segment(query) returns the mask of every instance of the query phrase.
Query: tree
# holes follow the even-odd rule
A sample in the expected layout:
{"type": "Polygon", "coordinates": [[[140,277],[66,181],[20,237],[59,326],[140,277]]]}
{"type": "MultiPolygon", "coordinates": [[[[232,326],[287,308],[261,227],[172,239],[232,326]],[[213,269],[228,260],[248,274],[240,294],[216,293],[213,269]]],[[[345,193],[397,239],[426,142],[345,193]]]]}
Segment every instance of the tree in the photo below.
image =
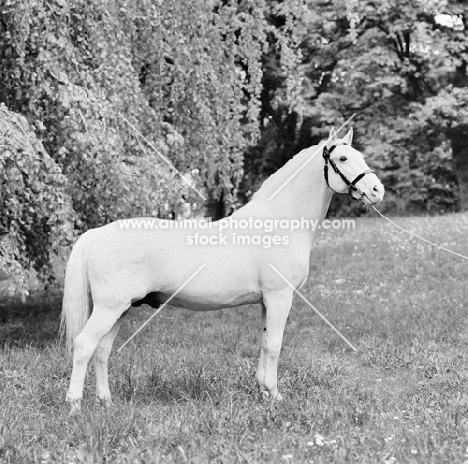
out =
{"type": "MultiPolygon", "coordinates": [[[[201,200],[165,162],[163,156],[184,173],[198,168],[201,188],[211,202],[221,202],[222,215],[235,205],[243,172],[243,153],[258,140],[261,127],[259,119],[263,75],[262,60],[267,36],[272,36],[279,50],[287,89],[292,81],[293,54],[287,52],[293,36],[292,16],[276,31],[268,20],[269,3],[248,0],[213,2],[202,0],[170,0],[162,2],[118,0],[99,2],[54,0],[50,2],[9,0],[0,7],[0,102],[5,103],[10,115],[20,115],[35,144],[30,156],[42,156],[61,177],[49,185],[49,176],[40,187],[41,192],[54,186],[69,199],[65,202],[73,209],[63,224],[66,240],[71,241],[70,228],[76,234],[123,217],[146,216],[173,217],[185,202],[201,204],[201,200]]],[[[36,213],[23,206],[29,200],[20,196],[14,201],[14,176],[10,172],[2,185],[2,212],[7,219],[4,244],[9,240],[24,241],[38,233],[32,218],[36,213]],[[23,214],[26,227],[13,228],[23,214]],[[17,209],[12,208],[16,200],[20,204],[17,209]]],[[[57,249],[58,241],[31,243],[31,254],[19,245],[16,252],[4,245],[11,266],[27,267],[42,245],[48,258],[57,249]]],[[[22,170],[28,179],[35,176],[34,163],[22,165],[21,156],[12,156],[3,147],[0,152],[0,163],[13,163],[11,171],[22,170]]],[[[47,204],[41,205],[43,221],[49,221],[53,212],[47,204]]],[[[275,2],[277,12],[284,8],[281,2],[275,2]]]]}
{"type": "Polygon", "coordinates": [[[52,267],[52,250],[57,250],[62,246],[70,243],[73,237],[73,214],[71,198],[67,193],[68,182],[60,168],[49,156],[24,117],[9,111],[4,105],[0,105],[0,145],[2,149],[0,160],[0,249],[0,268],[9,278],[9,291],[21,295],[24,299],[28,294],[27,270],[31,267],[37,272],[43,283],[50,283],[54,275],[52,267]]]}
{"type": "MultiPolygon", "coordinates": [[[[293,108],[287,108],[282,117],[282,122],[289,121],[288,140],[293,142],[277,156],[274,143],[281,135],[273,120],[265,126],[263,142],[259,147],[263,161],[258,163],[265,172],[271,161],[279,158],[281,164],[304,146],[318,143],[331,125],[338,126],[354,113],[355,142],[377,168],[388,190],[384,208],[398,212],[421,211],[438,212],[457,209],[460,200],[464,205],[464,193],[467,177],[464,173],[465,159],[462,140],[465,134],[464,95],[467,80],[466,67],[467,38],[465,32],[466,7],[464,2],[433,1],[408,3],[401,0],[376,2],[370,1],[353,2],[308,0],[307,33],[303,36],[301,46],[303,60],[300,73],[305,77],[301,94],[293,108]],[[457,182],[462,194],[458,194],[457,182]]],[[[330,209],[333,213],[360,214],[359,206],[350,205],[349,200],[336,198],[330,209]]],[[[275,80],[275,72],[267,68],[265,79],[275,80]]]]}

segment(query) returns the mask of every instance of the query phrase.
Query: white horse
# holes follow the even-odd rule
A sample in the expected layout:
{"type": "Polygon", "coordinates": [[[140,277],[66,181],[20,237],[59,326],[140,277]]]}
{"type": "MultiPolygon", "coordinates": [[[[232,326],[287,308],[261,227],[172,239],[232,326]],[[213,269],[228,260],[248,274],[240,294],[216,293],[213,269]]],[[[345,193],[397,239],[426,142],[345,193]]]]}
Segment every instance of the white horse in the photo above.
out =
{"type": "Polygon", "coordinates": [[[269,247],[238,242],[239,235],[256,238],[258,244],[268,233],[253,226],[241,230],[230,227],[221,231],[221,222],[213,223],[212,229],[167,229],[168,221],[152,219],[153,228],[123,228],[119,221],[84,233],[73,247],[66,271],[62,318],[62,335],[65,331],[68,346],[73,348],[73,369],[66,399],[71,403],[72,411],[79,410],[88,362],[94,354],[96,379],[97,399],[105,405],[111,404],[107,367],[109,355],[124,314],[130,307],[146,303],[156,308],[177,293],[171,304],[193,310],[211,310],[261,303],[263,333],[256,379],[261,391],[273,399],[281,400],[277,387],[277,367],[285,324],[292,304],[294,292],[290,285],[299,288],[307,278],[314,230],[304,227],[290,231],[279,228],[280,221],[303,219],[322,221],[326,215],[333,193],[347,193],[367,204],[377,204],[383,199],[384,189],[376,175],[369,169],[360,153],[351,147],[352,130],[341,140],[332,128],[328,141],[321,146],[313,146],[302,151],[265,182],[250,202],[232,215],[232,220],[263,220],[276,225],[270,233],[281,237],[269,247]],[[217,245],[193,245],[193,237],[197,233],[213,243],[222,242],[217,245]],[[187,285],[187,281],[203,265],[203,269],[187,285]],[[89,292],[94,306],[90,312],[89,292]]]}

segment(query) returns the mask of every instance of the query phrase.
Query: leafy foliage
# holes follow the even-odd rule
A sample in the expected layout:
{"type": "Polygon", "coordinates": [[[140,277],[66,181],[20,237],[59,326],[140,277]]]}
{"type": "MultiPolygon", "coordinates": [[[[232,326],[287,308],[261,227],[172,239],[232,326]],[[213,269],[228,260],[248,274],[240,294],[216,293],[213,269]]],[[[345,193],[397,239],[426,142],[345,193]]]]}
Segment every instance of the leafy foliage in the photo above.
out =
{"type": "MultiPolygon", "coordinates": [[[[41,2],[37,0],[6,0],[0,8],[0,98],[9,121],[17,117],[32,143],[31,155],[49,160],[48,170],[56,169],[61,178],[49,181],[73,208],[62,216],[65,237],[122,217],[143,216],[175,217],[187,201],[200,211],[201,199],[168,165],[168,161],[191,178],[212,204],[220,204],[225,213],[249,198],[262,182],[302,148],[319,142],[334,124],[336,128],[355,112],[355,145],[369,157],[387,188],[386,210],[397,212],[439,212],[468,208],[468,113],[466,109],[468,78],[467,6],[462,1],[430,0],[425,2],[317,0],[195,0],[87,2],[83,0],[41,2]]],[[[6,208],[3,256],[9,256],[7,274],[30,264],[47,277],[48,257],[56,248],[56,238],[39,250],[39,242],[31,241],[33,227],[10,230],[10,218],[22,216],[26,224],[36,224],[34,213],[24,206],[28,200],[14,189],[14,171],[3,175],[2,208],[6,208]],[[30,252],[17,244],[28,242],[30,252]]],[[[32,180],[36,165],[11,156],[11,132],[20,130],[13,123],[1,132],[10,140],[1,149],[0,158],[32,180]]],[[[331,214],[359,215],[364,212],[343,197],[334,199],[331,214]]]]}
{"type": "MultiPolygon", "coordinates": [[[[0,100],[12,111],[24,116],[37,139],[42,156],[50,160],[63,178],[60,182],[72,201],[74,218],[67,216],[67,230],[83,231],[121,217],[146,216],[174,217],[185,202],[202,204],[197,195],[167,164],[167,159],[181,172],[188,173],[195,168],[199,171],[195,182],[212,202],[222,198],[228,209],[235,204],[243,171],[243,156],[248,147],[255,143],[260,133],[259,116],[263,74],[262,61],[267,36],[271,35],[280,48],[280,65],[289,79],[286,86],[291,93],[294,60],[289,50],[294,28],[293,18],[276,31],[267,20],[268,3],[245,1],[207,2],[203,0],[158,2],[118,0],[108,3],[55,0],[51,2],[8,0],[0,7],[0,83],[0,100]]],[[[34,173],[32,164],[19,165],[20,159],[8,157],[31,178],[34,173]]],[[[22,248],[18,248],[17,265],[27,266],[29,257],[22,248]]],[[[12,202],[10,187],[5,187],[6,202],[12,202]]],[[[42,251],[47,254],[53,249],[55,242],[42,251]]],[[[7,240],[19,240],[21,236],[14,238],[8,231],[7,240]]],[[[279,2],[273,9],[285,8],[279,2]]],[[[38,156],[34,148],[30,156],[38,156]]],[[[13,182],[10,176],[4,183],[13,182]]],[[[2,160],[9,156],[2,152],[2,160]]]]}
{"type": "MultiPolygon", "coordinates": [[[[354,113],[355,143],[378,169],[387,190],[385,209],[405,214],[412,211],[439,212],[468,207],[467,185],[468,181],[468,151],[464,149],[467,132],[466,105],[468,41],[466,34],[468,8],[464,2],[432,1],[423,2],[387,1],[374,2],[369,0],[356,2],[309,0],[307,6],[310,13],[304,19],[306,30],[300,45],[303,59],[300,68],[303,79],[300,93],[293,107],[271,107],[269,98],[264,98],[262,110],[267,119],[260,143],[252,152],[252,177],[258,178],[275,170],[300,149],[318,143],[328,132],[330,126],[338,126],[354,113]]],[[[332,214],[363,214],[358,205],[351,205],[349,200],[336,197],[331,207],[332,214]]],[[[278,82],[279,70],[265,66],[265,88],[274,88],[272,83],[278,82]]]]}
{"type": "Polygon", "coordinates": [[[38,272],[44,282],[54,277],[51,266],[51,250],[58,250],[59,246],[69,244],[73,237],[73,213],[71,199],[67,192],[68,181],[57,164],[46,152],[25,118],[9,111],[4,105],[0,105],[0,123],[2,130],[0,134],[0,145],[3,149],[0,153],[0,208],[2,212],[0,219],[0,267],[10,278],[10,291],[17,291],[23,298],[28,294],[27,277],[25,270],[31,266],[38,272]]]}

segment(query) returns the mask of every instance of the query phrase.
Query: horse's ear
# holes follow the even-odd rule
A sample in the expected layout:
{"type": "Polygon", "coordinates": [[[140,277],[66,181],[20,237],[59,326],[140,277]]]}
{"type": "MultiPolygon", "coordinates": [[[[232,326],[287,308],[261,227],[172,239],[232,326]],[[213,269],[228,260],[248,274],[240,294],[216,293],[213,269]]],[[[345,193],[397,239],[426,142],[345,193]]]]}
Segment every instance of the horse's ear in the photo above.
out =
{"type": "Polygon", "coordinates": [[[353,137],[353,129],[351,128],[343,139],[343,142],[349,145],[353,144],[352,143],[353,137]]]}
{"type": "Polygon", "coordinates": [[[337,135],[333,126],[330,130],[328,140],[331,141],[337,138],[337,135]]]}

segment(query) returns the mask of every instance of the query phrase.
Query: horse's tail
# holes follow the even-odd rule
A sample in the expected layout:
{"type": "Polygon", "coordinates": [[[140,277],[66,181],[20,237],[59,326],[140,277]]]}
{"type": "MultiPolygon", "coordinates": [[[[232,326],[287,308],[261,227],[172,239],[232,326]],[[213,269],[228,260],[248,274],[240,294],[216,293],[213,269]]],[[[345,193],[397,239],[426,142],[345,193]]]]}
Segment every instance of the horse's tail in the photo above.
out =
{"type": "Polygon", "coordinates": [[[70,352],[71,352],[75,338],[80,333],[89,317],[90,310],[89,295],[89,286],[85,258],[85,248],[88,241],[89,234],[85,233],[78,239],[73,248],[67,264],[65,278],[63,301],[60,328],[60,341],[65,340],[66,345],[70,352]]]}

